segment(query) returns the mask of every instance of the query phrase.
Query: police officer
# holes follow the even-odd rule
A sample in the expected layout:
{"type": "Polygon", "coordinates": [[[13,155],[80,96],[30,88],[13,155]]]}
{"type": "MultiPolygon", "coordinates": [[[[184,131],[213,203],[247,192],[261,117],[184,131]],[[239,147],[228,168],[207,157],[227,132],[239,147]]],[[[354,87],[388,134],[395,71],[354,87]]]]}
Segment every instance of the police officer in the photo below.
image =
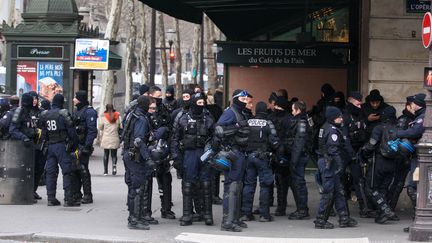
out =
{"type": "MultiPolygon", "coordinates": [[[[137,105],[137,99],[138,97],[134,98],[136,99],[133,98],[131,102],[125,107],[125,112],[124,116],[126,117],[129,113],[135,109],[137,105]]],[[[142,84],[139,88],[139,95],[148,96],[149,86],[142,84]]]]}
{"type": "Polygon", "coordinates": [[[2,115],[0,122],[1,139],[9,139],[10,137],[9,129],[12,119],[14,113],[17,108],[18,108],[19,104],[19,98],[16,96],[12,96],[9,101],[9,104],[11,105],[8,105],[9,109],[5,112],[2,115]]]}
{"type": "MultiPolygon", "coordinates": [[[[169,157],[161,158],[161,162],[157,164],[156,175],[161,202],[161,217],[169,219],[175,219],[175,213],[171,210],[172,206],[172,177],[170,169],[169,157]]],[[[157,109],[155,113],[150,116],[153,128],[155,130],[162,128],[168,130],[168,134],[165,136],[170,137],[169,130],[171,127],[171,117],[167,107],[163,104],[162,99],[162,95],[161,90],[158,86],[154,86],[149,88],[149,96],[156,100],[157,109]]]]}
{"type": "MultiPolygon", "coordinates": [[[[387,198],[389,201],[389,205],[393,211],[395,210],[399,197],[405,185],[406,178],[410,170],[410,166],[411,158],[400,157],[400,161],[396,163],[397,168],[395,169],[395,173],[393,181],[387,194],[387,198]]],[[[404,130],[408,129],[409,125],[414,121],[415,117],[414,113],[411,112],[411,104],[414,100],[414,96],[408,96],[406,99],[405,109],[402,111],[402,115],[397,119],[397,125],[396,125],[399,130],[404,130]]],[[[415,207],[415,201],[413,201],[413,207],[415,207]]],[[[413,199],[416,198],[415,194],[414,197],[409,197],[413,199]]]]}
{"type": "Polygon", "coordinates": [[[175,109],[179,108],[177,106],[177,101],[175,98],[175,91],[173,86],[168,86],[166,89],[165,96],[165,100],[164,98],[163,103],[167,108],[170,113],[172,113],[175,109]]]}
{"type": "Polygon", "coordinates": [[[76,156],[73,152],[76,150],[78,143],[78,139],[74,125],[71,117],[67,110],[63,108],[64,102],[64,98],[62,94],[56,94],[53,98],[52,110],[43,111],[41,115],[41,120],[44,138],[48,144],[48,152],[46,170],[46,184],[48,200],[48,206],[57,206],[61,204],[56,198],[56,193],[58,170],[58,164],[61,168],[63,177],[64,201],[64,206],[67,207],[81,205],[73,199],[72,189],[73,173],[73,161],[71,153],[76,156]]]}
{"type": "MultiPolygon", "coordinates": [[[[361,147],[364,145],[368,138],[365,121],[362,115],[361,106],[363,97],[358,91],[354,91],[349,94],[345,111],[343,117],[344,125],[343,127],[344,131],[348,136],[352,148],[353,154],[357,154],[361,147]]],[[[365,188],[364,173],[363,173],[359,163],[357,163],[356,159],[346,161],[344,165],[343,172],[344,172],[343,177],[345,184],[345,190],[347,194],[347,200],[350,200],[351,189],[351,185],[347,177],[346,167],[349,167],[352,178],[352,183],[357,197],[357,201],[359,205],[359,211],[360,217],[370,217],[370,212],[367,206],[367,199],[365,191],[364,193],[365,188]]]]}
{"type": "Polygon", "coordinates": [[[367,185],[366,190],[372,201],[379,210],[379,214],[375,219],[375,223],[382,224],[389,220],[399,220],[389,205],[385,196],[393,178],[395,171],[396,156],[395,158],[388,149],[384,149],[392,138],[394,138],[396,131],[396,111],[394,107],[388,106],[379,114],[381,123],[375,126],[369,140],[363,147],[361,153],[363,157],[372,159],[367,173],[367,185]]]}
{"type": "Polygon", "coordinates": [[[367,127],[368,139],[374,127],[379,124],[380,120],[380,114],[385,107],[389,106],[388,104],[384,102],[384,98],[381,95],[379,90],[375,89],[371,90],[369,94],[365,99],[366,102],[362,105],[362,116],[365,117],[365,121],[367,127]]]}
{"type": "MultiPolygon", "coordinates": [[[[271,119],[274,124],[282,146],[278,150],[276,158],[273,163],[275,176],[275,181],[277,192],[277,207],[275,211],[275,216],[286,216],[287,199],[288,193],[289,188],[292,183],[292,177],[289,165],[289,154],[291,147],[287,143],[287,137],[286,135],[289,128],[291,122],[292,116],[288,111],[290,109],[288,100],[278,95],[271,115],[271,119]]],[[[294,199],[297,200],[297,194],[293,190],[294,199]]]]}
{"type": "Polygon", "coordinates": [[[194,94],[192,90],[190,89],[185,89],[184,91],[183,89],[182,95],[181,106],[174,110],[171,114],[171,120],[174,121],[178,114],[181,112],[187,111],[190,107],[190,100],[192,95],[194,94]]]}
{"type": "Polygon", "coordinates": [[[321,191],[321,197],[316,219],[314,222],[315,224],[315,228],[326,229],[330,229],[335,228],[333,224],[328,222],[329,214],[334,202],[336,210],[339,216],[339,227],[353,227],[357,225],[357,222],[349,216],[347,206],[345,200],[344,191],[340,181],[340,176],[339,176],[343,162],[346,157],[346,153],[344,143],[346,138],[343,135],[341,128],[343,119],[342,117],[342,113],[338,108],[331,106],[327,106],[325,114],[326,122],[319,131],[319,152],[318,167],[321,191]]]}
{"type": "Polygon", "coordinates": [[[33,100],[32,108],[30,112],[31,117],[33,122],[38,128],[38,135],[35,140],[36,145],[35,153],[35,157],[34,180],[34,198],[38,200],[42,199],[36,192],[41,178],[44,171],[46,160],[46,154],[44,154],[44,142],[40,135],[41,128],[42,124],[39,123],[40,115],[42,111],[39,107],[39,99],[38,95],[34,90],[28,93],[32,96],[33,100]]]}
{"type": "Polygon", "coordinates": [[[137,100],[137,106],[135,110],[130,113],[126,119],[124,142],[124,147],[123,158],[127,169],[130,182],[128,185],[128,202],[127,200],[129,214],[128,221],[128,229],[135,229],[146,230],[150,229],[149,224],[145,217],[149,210],[148,206],[150,205],[148,201],[151,199],[150,179],[151,179],[155,164],[150,157],[150,152],[148,148],[148,142],[151,129],[147,113],[151,104],[151,98],[144,96],[140,96],[137,100]]]}
{"type": "Polygon", "coordinates": [[[247,145],[248,131],[249,129],[247,119],[242,112],[246,107],[248,96],[248,91],[238,89],[233,92],[231,106],[224,111],[217,123],[215,130],[214,143],[213,147],[218,148],[220,144],[230,148],[235,154],[237,158],[229,171],[225,171],[224,182],[223,222],[222,220],[221,230],[226,231],[238,232],[242,231],[241,227],[247,228],[247,224],[239,220],[240,216],[240,211],[242,184],[246,165],[244,154],[245,146],[247,145]]]}
{"type": "MultiPolygon", "coordinates": [[[[420,93],[413,96],[409,111],[415,116],[414,121],[410,122],[407,129],[403,130],[399,130],[396,135],[399,139],[406,139],[412,144],[417,144],[423,134],[425,129],[423,123],[425,118],[426,106],[425,100],[426,94],[420,93]]],[[[417,186],[413,179],[413,174],[415,169],[418,165],[418,157],[417,153],[414,153],[410,161],[410,169],[407,188],[407,192],[412,202],[413,206],[417,205],[416,204],[417,194],[417,186]]]]}
{"type": "Polygon", "coordinates": [[[243,215],[241,220],[246,221],[251,221],[255,219],[252,213],[253,200],[256,188],[257,181],[257,177],[259,177],[260,186],[259,207],[260,218],[259,219],[260,222],[268,222],[273,220],[269,210],[269,202],[270,198],[269,194],[270,188],[273,184],[273,176],[269,161],[269,152],[276,150],[279,145],[279,139],[272,121],[268,119],[267,106],[265,102],[258,102],[256,106],[256,113],[255,117],[249,119],[248,122],[250,129],[246,151],[247,157],[247,166],[244,183],[241,213],[243,215]]]}
{"type": "Polygon", "coordinates": [[[77,108],[77,110],[74,115],[74,124],[75,124],[79,140],[79,148],[80,154],[79,159],[80,165],[80,169],[76,172],[79,178],[79,182],[74,192],[77,193],[77,200],[81,200],[81,203],[86,204],[93,203],[93,197],[91,187],[91,177],[89,169],[89,158],[93,151],[93,142],[97,135],[97,113],[95,109],[90,106],[88,101],[87,92],[81,90],[76,92],[75,97],[73,100],[74,104],[77,108]],[[81,194],[81,184],[83,189],[83,197],[81,194]]]}
{"type": "MultiPolygon", "coordinates": [[[[25,146],[34,148],[36,142],[38,138],[38,129],[37,125],[32,117],[33,98],[31,94],[27,93],[24,93],[21,98],[21,107],[17,108],[13,114],[10,126],[9,127],[9,131],[11,138],[23,141],[25,146]]],[[[35,204],[40,196],[34,193],[34,200],[35,204]]],[[[35,162],[35,167],[38,167],[36,160],[35,162]]],[[[35,185],[37,188],[37,183],[35,185]]]]}
{"type": "Polygon", "coordinates": [[[171,143],[172,159],[183,166],[182,186],[183,202],[183,215],[180,221],[181,226],[192,225],[193,217],[192,207],[194,188],[198,183],[202,191],[202,195],[198,195],[203,199],[203,217],[206,225],[213,225],[212,206],[211,179],[212,179],[211,170],[208,164],[204,164],[200,161],[200,157],[204,152],[204,148],[207,142],[212,137],[214,122],[208,111],[205,108],[205,94],[197,93],[192,95],[190,110],[183,112],[176,120],[173,126],[174,128],[171,143]],[[183,156],[180,156],[179,143],[181,143],[184,151],[183,156]]]}
{"type": "Polygon", "coordinates": [[[297,220],[309,218],[308,205],[308,192],[305,179],[305,168],[309,159],[307,152],[308,152],[307,147],[310,146],[310,128],[307,120],[306,107],[305,103],[297,100],[292,106],[292,112],[293,118],[292,118],[288,135],[288,140],[291,147],[291,156],[289,164],[291,168],[293,184],[294,190],[297,194],[296,206],[297,208],[295,212],[289,214],[288,218],[297,220]]]}

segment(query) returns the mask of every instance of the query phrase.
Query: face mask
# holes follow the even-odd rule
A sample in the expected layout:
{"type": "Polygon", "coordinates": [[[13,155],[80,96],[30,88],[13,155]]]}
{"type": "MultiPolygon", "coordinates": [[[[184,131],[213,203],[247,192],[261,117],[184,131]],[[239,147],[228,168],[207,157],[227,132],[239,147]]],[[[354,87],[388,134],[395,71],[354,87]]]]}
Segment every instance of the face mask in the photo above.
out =
{"type": "Polygon", "coordinates": [[[190,106],[190,100],[185,100],[187,101],[183,100],[183,105],[184,109],[188,109],[190,106]]]}
{"type": "Polygon", "coordinates": [[[157,106],[161,105],[162,103],[162,98],[155,98],[157,106]]]}
{"type": "Polygon", "coordinates": [[[239,107],[240,107],[241,110],[245,109],[246,105],[246,103],[242,102],[238,99],[238,97],[234,99],[233,102],[233,103],[239,107]]]}
{"type": "Polygon", "coordinates": [[[174,100],[174,97],[172,96],[166,96],[166,100],[170,101],[174,100]]]}
{"type": "Polygon", "coordinates": [[[201,106],[195,105],[192,107],[192,110],[193,114],[198,115],[202,114],[204,107],[205,106],[201,106]]]}

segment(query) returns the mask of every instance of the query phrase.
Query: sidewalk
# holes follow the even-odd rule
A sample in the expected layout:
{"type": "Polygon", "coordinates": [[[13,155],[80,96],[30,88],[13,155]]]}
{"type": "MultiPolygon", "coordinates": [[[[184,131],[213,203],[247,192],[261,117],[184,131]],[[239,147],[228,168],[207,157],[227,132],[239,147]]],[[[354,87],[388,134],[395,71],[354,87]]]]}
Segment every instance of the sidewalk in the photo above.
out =
{"type": "MultiPolygon", "coordinates": [[[[153,210],[153,216],[159,221],[159,225],[151,225],[151,231],[128,230],[126,226],[128,213],[126,209],[126,202],[127,188],[123,179],[124,170],[123,163],[119,155],[118,176],[103,176],[102,149],[96,148],[90,162],[92,176],[94,203],[89,205],[83,205],[79,208],[47,207],[45,187],[40,187],[37,192],[44,198],[36,204],[27,206],[15,205],[0,205],[0,240],[14,239],[22,241],[61,242],[171,242],[187,242],[193,238],[201,237],[204,242],[214,242],[209,238],[218,239],[217,235],[236,236],[243,236],[235,238],[218,238],[225,242],[243,242],[242,237],[297,238],[333,239],[338,238],[358,238],[367,237],[370,242],[408,242],[408,235],[401,230],[412,223],[410,212],[397,212],[402,221],[393,222],[383,225],[374,224],[373,219],[359,219],[356,206],[351,205],[352,214],[359,222],[359,227],[346,229],[336,228],[332,230],[318,230],[313,228],[313,217],[309,220],[297,221],[288,220],[287,217],[275,217],[275,221],[270,223],[248,222],[249,227],[240,233],[232,233],[220,231],[220,226],[222,214],[220,206],[213,206],[215,225],[210,227],[201,222],[187,227],[180,227],[178,220],[168,220],[160,218],[160,202],[156,181],[154,181],[153,210]],[[217,236],[193,235],[188,238],[184,232],[215,235],[217,236]]],[[[182,211],[181,184],[172,169],[173,177],[173,210],[179,219],[182,211]]],[[[308,175],[309,203],[311,215],[315,216],[319,195],[311,177],[308,175]]],[[[63,192],[61,184],[61,176],[58,181],[57,198],[63,203],[63,192]]],[[[294,203],[290,193],[288,212],[294,211],[294,203]]],[[[337,218],[330,218],[331,222],[337,225],[337,218]]],[[[256,239],[262,242],[269,239],[256,239]]],[[[255,196],[255,205],[259,205],[255,196]]],[[[283,242],[294,242],[287,240],[283,242]]],[[[276,209],[272,207],[272,212],[276,209]]]]}

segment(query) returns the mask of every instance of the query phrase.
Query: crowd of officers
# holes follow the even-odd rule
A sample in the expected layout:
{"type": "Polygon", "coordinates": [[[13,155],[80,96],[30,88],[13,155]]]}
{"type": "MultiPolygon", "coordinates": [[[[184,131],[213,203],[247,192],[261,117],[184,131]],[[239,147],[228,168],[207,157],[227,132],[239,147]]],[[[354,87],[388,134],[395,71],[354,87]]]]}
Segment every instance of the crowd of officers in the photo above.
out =
{"type": "Polygon", "coordinates": [[[376,223],[382,224],[389,220],[399,220],[394,211],[400,194],[409,175],[407,191],[415,207],[416,186],[411,177],[417,165],[417,157],[414,146],[422,136],[425,110],[425,95],[421,93],[408,97],[403,114],[397,120],[395,108],[386,104],[378,90],[372,90],[363,103],[363,96],[358,92],[351,92],[346,100],[342,92],[336,92],[329,83],[321,87],[322,97],[311,111],[307,111],[306,104],[296,98],[289,100],[287,90],[280,90],[271,94],[267,102],[257,102],[253,113],[253,96],[245,90],[238,89],[232,93],[230,104],[224,111],[210,100],[200,88],[184,90],[180,99],[175,100],[173,88],[167,89],[166,99],[162,99],[162,93],[159,87],[140,86],[140,94],[126,109],[122,139],[124,143],[123,157],[126,170],[125,180],[128,187],[128,227],[132,229],[150,229],[149,225],[159,223],[151,216],[152,180],[156,177],[161,198],[161,208],[162,218],[175,219],[175,215],[172,211],[171,187],[172,177],[169,171],[171,164],[177,171],[177,176],[182,179],[183,215],[180,219],[180,226],[187,226],[203,220],[206,225],[213,225],[212,204],[222,204],[223,214],[221,230],[238,232],[247,227],[246,221],[256,220],[254,214],[259,214],[259,222],[273,221],[269,208],[273,203],[273,189],[276,184],[277,208],[273,215],[280,216],[286,215],[288,189],[291,189],[296,205],[296,210],[287,216],[292,220],[309,219],[308,194],[305,178],[305,166],[311,161],[319,168],[315,177],[321,196],[315,223],[316,228],[329,229],[335,226],[327,220],[332,213],[337,213],[340,227],[354,227],[358,222],[351,217],[347,202],[351,197],[351,191],[355,192],[361,217],[374,217],[376,223]],[[258,210],[253,211],[253,199],[258,181],[260,186],[258,210]],[[220,173],[224,173],[223,198],[218,198],[220,173]]]}
{"type": "MultiPolygon", "coordinates": [[[[262,101],[257,102],[253,113],[253,96],[245,90],[236,90],[232,93],[229,107],[223,110],[198,87],[184,90],[181,98],[175,100],[173,88],[167,88],[164,100],[160,88],[142,85],[130,104],[126,107],[120,136],[123,143],[122,155],[125,167],[125,182],[128,187],[127,205],[129,213],[127,228],[149,230],[151,224],[159,224],[152,214],[153,177],[157,181],[161,204],[161,218],[176,219],[172,206],[172,184],[171,165],[176,169],[178,178],[182,180],[183,210],[179,225],[186,226],[202,221],[207,225],[213,225],[212,204],[222,204],[224,214],[220,230],[238,232],[247,227],[246,221],[256,220],[254,214],[258,214],[260,223],[274,220],[269,209],[274,200],[273,191],[276,186],[276,205],[275,216],[286,216],[288,190],[291,189],[297,209],[288,215],[288,219],[295,220],[309,219],[308,192],[305,179],[305,168],[310,162],[318,168],[315,178],[321,196],[315,222],[315,228],[330,229],[335,226],[328,221],[330,215],[338,214],[340,227],[354,227],[358,223],[351,217],[347,201],[351,199],[351,192],[356,194],[360,217],[374,217],[376,223],[382,224],[389,220],[398,221],[394,211],[408,175],[407,192],[415,207],[416,186],[411,176],[417,166],[417,155],[414,146],[424,133],[423,122],[426,107],[424,94],[420,93],[406,98],[406,105],[400,117],[396,118],[396,109],[386,104],[378,90],[372,90],[364,101],[360,92],[351,92],[346,100],[342,92],[336,92],[329,83],[321,86],[322,97],[309,112],[305,103],[296,98],[288,99],[288,92],[282,89],[272,93],[266,103],[262,101]],[[253,210],[253,198],[259,179],[259,209],[253,210]],[[224,173],[223,198],[219,197],[220,173],[224,173]]],[[[73,100],[77,110],[72,116],[63,108],[64,98],[61,94],[55,95],[51,104],[42,103],[39,109],[37,93],[33,92],[22,94],[19,108],[17,99],[12,99],[0,122],[2,137],[20,140],[27,146],[36,147],[35,190],[35,200],[40,198],[36,191],[41,174],[45,171],[49,207],[61,204],[55,197],[58,166],[62,169],[64,194],[64,206],[78,206],[82,203],[92,203],[91,180],[88,164],[97,132],[96,127],[97,112],[88,104],[86,91],[78,91],[73,100]]]]}
{"type": "Polygon", "coordinates": [[[62,204],[56,197],[57,179],[60,166],[63,177],[64,207],[72,207],[93,203],[93,197],[91,187],[91,177],[89,169],[89,158],[93,151],[93,142],[97,135],[97,112],[89,105],[86,91],[77,91],[73,100],[76,110],[72,116],[64,106],[65,101],[63,94],[56,94],[51,103],[44,99],[39,106],[39,97],[35,91],[22,94],[20,99],[13,95],[9,101],[5,100],[0,105],[2,116],[0,120],[0,136],[4,139],[20,140],[28,148],[34,149],[35,153],[34,164],[34,201],[41,199],[36,191],[41,181],[46,183],[48,206],[57,206],[62,204]]]}

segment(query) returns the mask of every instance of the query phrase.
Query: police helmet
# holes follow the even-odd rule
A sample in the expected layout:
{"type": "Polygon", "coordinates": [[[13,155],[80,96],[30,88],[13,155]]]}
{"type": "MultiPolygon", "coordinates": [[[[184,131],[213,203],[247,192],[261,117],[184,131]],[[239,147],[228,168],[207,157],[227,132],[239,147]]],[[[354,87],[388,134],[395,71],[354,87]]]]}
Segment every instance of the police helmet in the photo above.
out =
{"type": "Polygon", "coordinates": [[[151,159],[154,161],[160,161],[168,157],[169,153],[169,150],[165,140],[159,140],[158,142],[153,145],[149,146],[150,154],[151,159]]]}
{"type": "Polygon", "coordinates": [[[227,171],[231,169],[232,165],[235,161],[237,158],[237,156],[231,151],[222,150],[216,154],[213,159],[209,161],[210,165],[217,170],[222,171],[227,171]]]}

